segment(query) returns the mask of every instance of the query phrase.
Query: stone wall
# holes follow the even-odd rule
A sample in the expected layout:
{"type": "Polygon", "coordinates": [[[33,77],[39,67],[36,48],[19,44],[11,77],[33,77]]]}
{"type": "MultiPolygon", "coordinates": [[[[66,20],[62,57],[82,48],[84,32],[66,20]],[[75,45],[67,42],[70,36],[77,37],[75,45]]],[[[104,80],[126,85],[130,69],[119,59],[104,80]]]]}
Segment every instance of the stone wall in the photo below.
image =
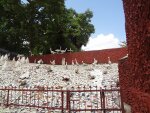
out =
{"type": "Polygon", "coordinates": [[[125,18],[126,24],[125,22],[126,29],[126,33],[128,48],[128,58],[122,59],[119,64],[119,71],[121,90],[122,88],[123,99],[127,104],[131,105],[133,113],[150,113],[150,62],[150,1],[146,0],[123,0],[124,9],[125,13],[125,18]]]}
{"type": "Polygon", "coordinates": [[[108,63],[108,57],[110,57],[111,62],[116,63],[118,62],[118,60],[127,54],[127,48],[116,48],[114,49],[109,49],[93,51],[87,51],[77,52],[61,54],[50,54],[39,56],[33,56],[29,57],[30,62],[32,63],[36,58],[36,62],[37,61],[41,59],[45,62],[43,63],[50,64],[50,61],[55,60],[56,64],[60,65],[62,61],[62,58],[66,58],[65,59],[67,63],[68,64],[72,64],[72,60],[75,61],[75,58],[79,64],[81,64],[83,60],[83,62],[89,64],[93,63],[94,59],[95,58],[98,62],[99,63],[108,63]]]}

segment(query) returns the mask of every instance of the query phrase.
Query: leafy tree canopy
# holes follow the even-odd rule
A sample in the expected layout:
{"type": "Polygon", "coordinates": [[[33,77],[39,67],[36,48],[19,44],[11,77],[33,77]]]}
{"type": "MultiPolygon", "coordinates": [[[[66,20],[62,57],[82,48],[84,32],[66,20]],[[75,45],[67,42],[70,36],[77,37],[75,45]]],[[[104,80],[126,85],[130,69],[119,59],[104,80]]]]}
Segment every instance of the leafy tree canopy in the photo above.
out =
{"type": "Polygon", "coordinates": [[[30,50],[33,54],[37,54],[41,52],[45,54],[49,53],[49,48],[52,48],[54,50],[60,47],[61,45],[62,49],[69,48],[71,48],[76,51],[80,50],[82,45],[86,45],[87,42],[91,34],[94,33],[94,27],[91,23],[91,18],[93,17],[93,13],[89,10],[88,10],[83,13],[78,13],[73,9],[66,9],[64,0],[26,0],[29,2],[25,4],[20,1],[22,0],[1,0],[0,3],[0,48],[2,48],[19,53],[28,54],[30,50]]]}

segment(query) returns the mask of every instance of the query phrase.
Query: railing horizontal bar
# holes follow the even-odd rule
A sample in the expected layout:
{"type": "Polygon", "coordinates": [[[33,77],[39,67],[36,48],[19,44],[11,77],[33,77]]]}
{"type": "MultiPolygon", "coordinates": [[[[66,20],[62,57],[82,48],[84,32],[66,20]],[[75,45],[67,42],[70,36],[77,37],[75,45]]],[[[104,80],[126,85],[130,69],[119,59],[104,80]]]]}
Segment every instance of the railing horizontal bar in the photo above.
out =
{"type": "Polygon", "coordinates": [[[108,111],[122,111],[122,109],[72,109],[69,111],[94,111],[92,110],[99,111],[97,110],[105,111],[103,110],[108,111]]]}
{"type": "Polygon", "coordinates": [[[70,92],[108,92],[117,91],[121,91],[119,89],[115,89],[113,90],[70,90],[70,92]]]}
{"type": "Polygon", "coordinates": [[[72,92],[100,92],[98,91],[105,92],[109,92],[116,91],[120,91],[120,89],[110,89],[96,90],[46,90],[32,89],[13,89],[9,88],[11,89],[8,88],[6,89],[0,89],[1,90],[6,90],[19,91],[39,91],[43,92],[41,91],[46,92],[53,92],[51,91],[56,92],[69,92],[67,91],[72,92]]]}
{"type": "Polygon", "coordinates": [[[33,107],[42,108],[55,109],[61,110],[63,108],[61,107],[57,108],[59,107],[50,107],[44,106],[46,107],[42,106],[31,105],[27,105],[15,104],[9,104],[9,106],[13,105],[14,106],[19,106],[17,107],[21,106],[28,107],[33,107]]]}

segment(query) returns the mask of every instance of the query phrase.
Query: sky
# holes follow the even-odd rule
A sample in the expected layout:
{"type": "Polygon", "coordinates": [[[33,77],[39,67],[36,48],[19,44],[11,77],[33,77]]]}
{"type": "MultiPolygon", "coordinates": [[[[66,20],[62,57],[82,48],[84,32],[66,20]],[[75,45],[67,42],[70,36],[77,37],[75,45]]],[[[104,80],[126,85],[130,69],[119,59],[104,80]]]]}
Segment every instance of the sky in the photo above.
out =
{"type": "MultiPolygon", "coordinates": [[[[78,13],[82,13],[89,9],[93,12],[92,24],[94,25],[95,29],[95,33],[90,36],[92,37],[89,37],[89,40],[86,46],[82,46],[82,50],[86,50],[84,51],[91,50],[96,50],[112,48],[118,48],[120,43],[121,42],[126,40],[125,29],[125,20],[123,8],[122,0],[66,0],[66,2],[65,3],[67,8],[71,8],[75,9],[78,13]]],[[[26,0],[22,0],[24,1],[26,0]]]]}

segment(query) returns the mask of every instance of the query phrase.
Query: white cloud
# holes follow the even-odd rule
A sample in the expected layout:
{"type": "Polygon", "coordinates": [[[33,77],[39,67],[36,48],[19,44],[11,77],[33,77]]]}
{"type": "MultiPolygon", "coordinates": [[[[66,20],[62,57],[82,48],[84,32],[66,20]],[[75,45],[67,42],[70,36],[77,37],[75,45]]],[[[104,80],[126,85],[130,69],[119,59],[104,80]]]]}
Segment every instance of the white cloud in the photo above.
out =
{"type": "Polygon", "coordinates": [[[119,43],[120,43],[119,39],[117,38],[112,34],[105,35],[103,34],[99,34],[101,35],[97,35],[96,37],[90,37],[88,42],[86,46],[82,46],[82,50],[88,51],[89,50],[98,50],[112,48],[118,48],[119,47],[119,43]]]}

